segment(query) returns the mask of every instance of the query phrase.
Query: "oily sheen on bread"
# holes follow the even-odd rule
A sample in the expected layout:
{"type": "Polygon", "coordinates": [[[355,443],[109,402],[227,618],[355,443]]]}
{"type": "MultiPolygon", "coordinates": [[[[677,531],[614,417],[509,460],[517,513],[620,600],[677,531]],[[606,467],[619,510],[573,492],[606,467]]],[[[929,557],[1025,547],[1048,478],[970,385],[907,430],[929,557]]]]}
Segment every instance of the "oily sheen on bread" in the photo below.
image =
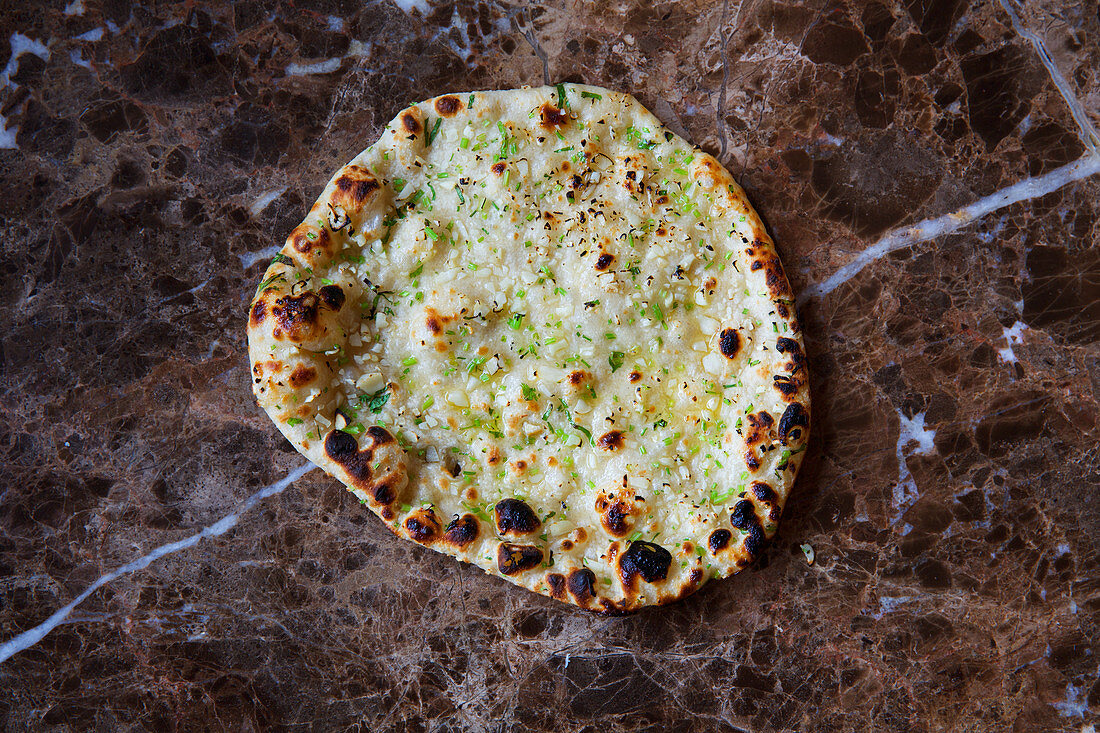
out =
{"type": "Polygon", "coordinates": [[[716,160],[672,133],[631,96],[591,86],[562,86],[442,95],[404,109],[374,143],[337,172],[265,273],[249,310],[248,332],[254,391],[263,409],[297,449],[343,483],[397,535],[473,564],[522,587],[593,611],[623,612],[676,599],[748,566],[774,532],[802,458],[810,423],[807,364],[787,278],[770,239],[739,186],[716,160]]]}

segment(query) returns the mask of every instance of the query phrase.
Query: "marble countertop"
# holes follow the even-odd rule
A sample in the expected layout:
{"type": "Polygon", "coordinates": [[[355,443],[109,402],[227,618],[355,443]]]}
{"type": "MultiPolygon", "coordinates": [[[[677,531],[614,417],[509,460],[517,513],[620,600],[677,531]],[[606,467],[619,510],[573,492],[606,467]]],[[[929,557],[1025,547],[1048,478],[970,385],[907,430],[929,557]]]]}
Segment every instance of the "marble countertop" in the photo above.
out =
{"type": "Polygon", "coordinates": [[[737,731],[1093,731],[1100,715],[1100,136],[1100,20],[1095,2],[933,0],[517,3],[425,0],[141,4],[123,0],[8,3],[0,14],[7,59],[0,81],[0,390],[0,726],[6,730],[737,731]],[[775,237],[799,299],[812,369],[816,432],[778,535],[756,567],[676,604],[619,619],[564,607],[392,536],[335,481],[304,464],[251,398],[244,330],[248,302],[267,260],[336,168],[368,144],[403,105],[446,91],[541,84],[545,78],[630,90],[676,131],[717,155],[738,176],[775,237]]]}

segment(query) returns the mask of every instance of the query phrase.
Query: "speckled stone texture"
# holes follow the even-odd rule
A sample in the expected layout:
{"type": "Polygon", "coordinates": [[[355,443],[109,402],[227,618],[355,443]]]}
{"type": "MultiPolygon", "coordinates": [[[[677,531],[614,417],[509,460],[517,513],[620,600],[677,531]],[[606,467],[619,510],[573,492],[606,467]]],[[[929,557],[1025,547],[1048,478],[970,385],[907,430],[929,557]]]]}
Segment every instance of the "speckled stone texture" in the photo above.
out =
{"type": "Polygon", "coordinates": [[[252,401],[244,333],[247,303],[275,246],[300,219],[334,169],[365,147],[404,104],[447,91],[541,83],[578,80],[632,92],[674,129],[720,157],[738,176],[777,240],[800,301],[812,371],[816,432],[778,536],[758,566],[682,602],[623,618],[601,618],[526,592],[393,536],[334,481],[316,470],[241,514],[237,526],[105,584],[41,639],[0,662],[0,727],[6,730],[737,731],[1092,731],[1100,713],[1100,202],[1100,178],[1064,166],[1096,161],[1100,110],[1100,21],[1096,3],[941,0],[502,3],[433,0],[140,4],[122,0],[4,3],[0,33],[11,57],[0,76],[0,390],[0,643],[20,638],[107,573],[164,544],[194,535],[303,462],[252,401]],[[924,236],[910,227],[991,200],[979,216],[949,216],[924,236]],[[999,192],[1030,178],[1013,204],[997,206],[999,192]],[[834,274],[863,254],[867,266],[839,279],[834,274]]]}

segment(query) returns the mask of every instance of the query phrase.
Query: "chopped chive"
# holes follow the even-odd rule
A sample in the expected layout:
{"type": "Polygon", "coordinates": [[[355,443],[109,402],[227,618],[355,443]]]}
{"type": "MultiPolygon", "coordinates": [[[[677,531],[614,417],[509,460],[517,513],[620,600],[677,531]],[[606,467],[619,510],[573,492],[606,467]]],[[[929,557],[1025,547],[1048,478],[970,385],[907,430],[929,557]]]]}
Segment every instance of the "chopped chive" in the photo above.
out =
{"type": "Polygon", "coordinates": [[[559,106],[563,109],[568,109],[569,107],[565,88],[563,83],[557,83],[556,88],[559,102],[559,106]]]}
{"type": "Polygon", "coordinates": [[[602,95],[586,91],[581,91],[581,98],[586,98],[598,100],[602,100],[602,95]]]}
{"type": "Polygon", "coordinates": [[[438,133],[442,120],[442,118],[437,118],[433,127],[427,138],[427,144],[431,145],[438,133]]]}

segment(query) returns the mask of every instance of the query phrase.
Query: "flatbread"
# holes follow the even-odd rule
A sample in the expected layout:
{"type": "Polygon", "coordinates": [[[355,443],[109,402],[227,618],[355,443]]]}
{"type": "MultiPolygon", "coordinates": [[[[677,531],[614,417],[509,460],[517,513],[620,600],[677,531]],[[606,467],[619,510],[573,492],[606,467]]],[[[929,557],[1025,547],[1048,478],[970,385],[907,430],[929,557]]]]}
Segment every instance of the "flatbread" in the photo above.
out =
{"type": "Polygon", "coordinates": [[[631,96],[591,86],[562,86],[443,95],[406,108],[375,142],[336,174],[266,272],[250,309],[248,335],[255,395],[295,448],[343,483],[395,533],[535,591],[584,608],[612,613],[668,602],[748,566],[774,533],[807,443],[810,417],[806,360],[789,284],[770,238],[738,185],[717,161],[672,133],[631,96]]]}

